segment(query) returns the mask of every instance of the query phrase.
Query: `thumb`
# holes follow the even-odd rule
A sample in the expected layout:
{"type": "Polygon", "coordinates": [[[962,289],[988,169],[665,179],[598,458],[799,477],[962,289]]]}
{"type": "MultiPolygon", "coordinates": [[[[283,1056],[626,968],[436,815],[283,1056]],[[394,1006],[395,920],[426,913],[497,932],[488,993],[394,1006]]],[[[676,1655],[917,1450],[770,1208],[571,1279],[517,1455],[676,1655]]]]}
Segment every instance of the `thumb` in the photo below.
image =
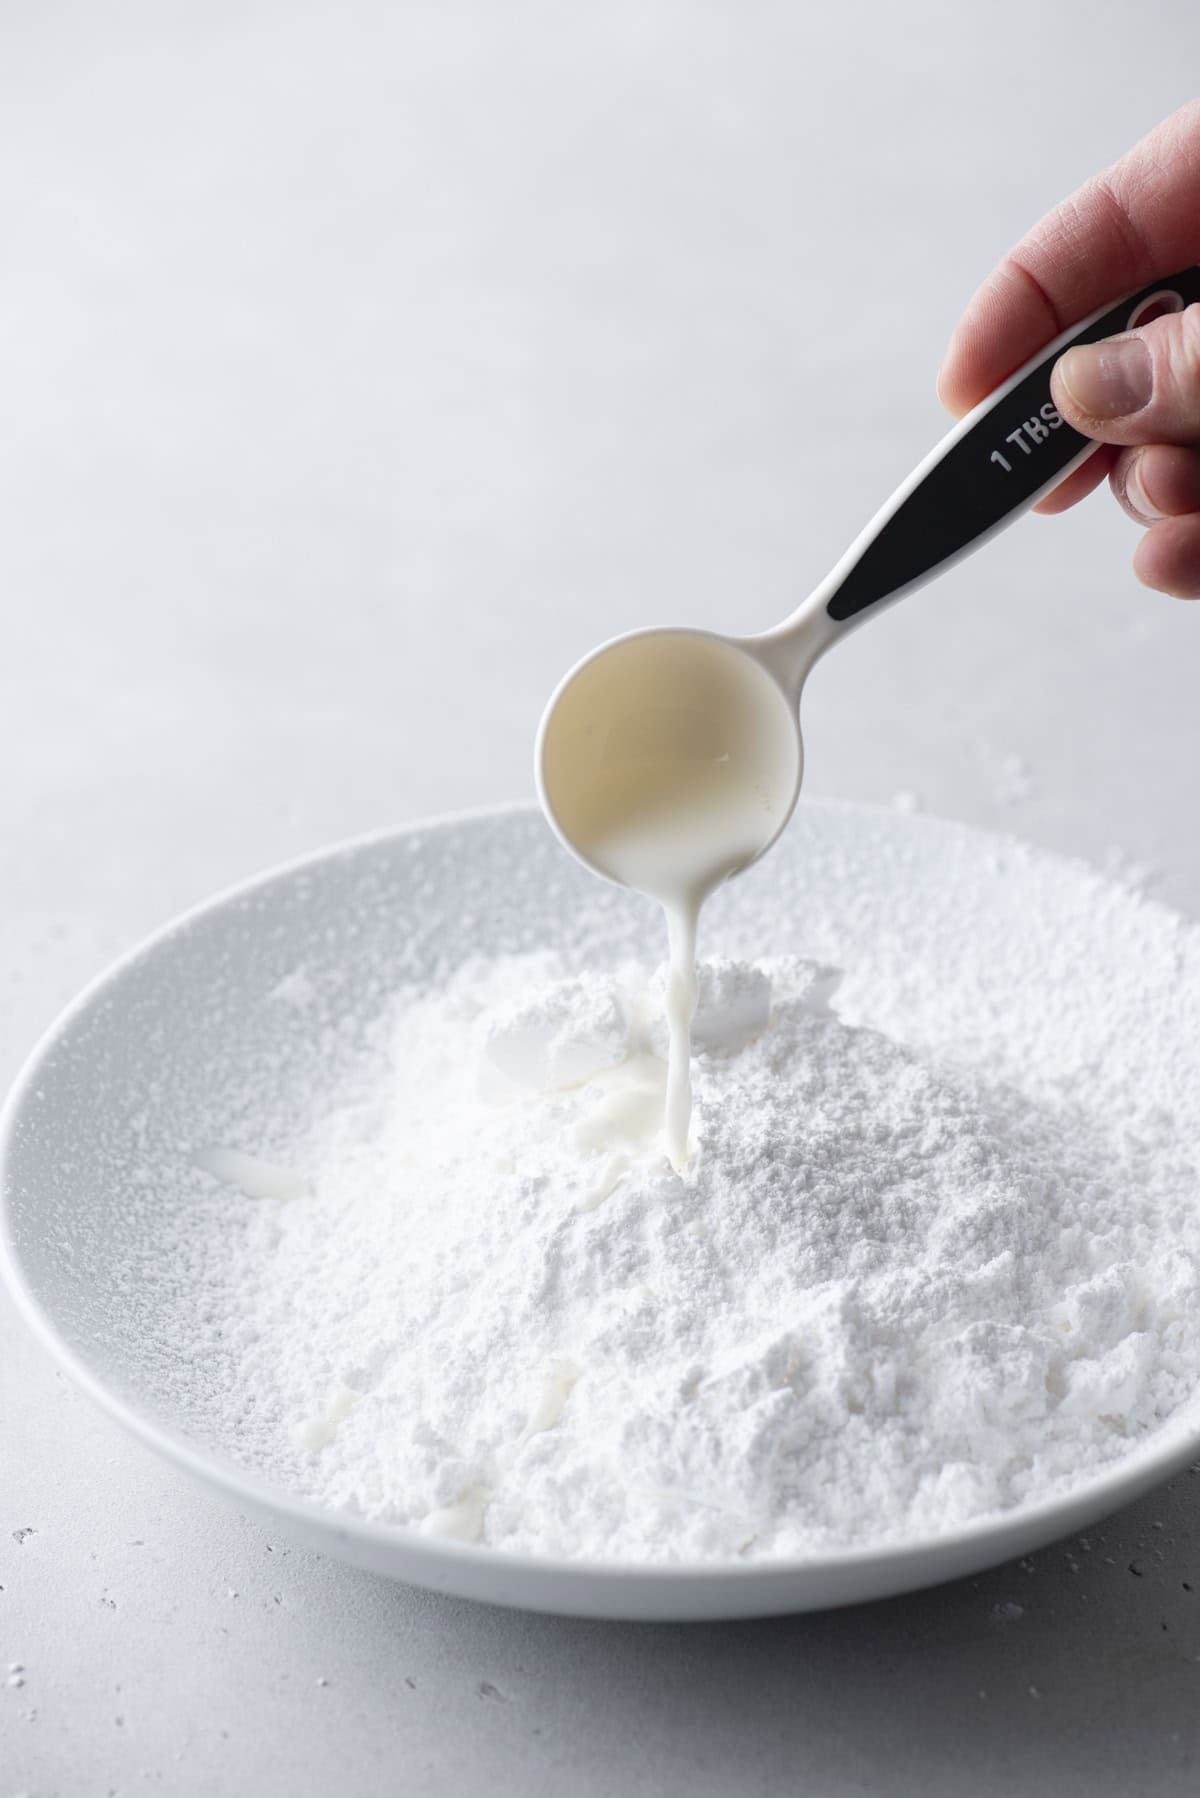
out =
{"type": "Polygon", "coordinates": [[[1096,344],[1072,347],[1059,359],[1052,373],[1051,390],[1056,406],[1065,420],[1090,438],[1116,445],[1167,443],[1200,444],[1200,304],[1193,304],[1181,312],[1164,315],[1137,329],[1096,344]]]}

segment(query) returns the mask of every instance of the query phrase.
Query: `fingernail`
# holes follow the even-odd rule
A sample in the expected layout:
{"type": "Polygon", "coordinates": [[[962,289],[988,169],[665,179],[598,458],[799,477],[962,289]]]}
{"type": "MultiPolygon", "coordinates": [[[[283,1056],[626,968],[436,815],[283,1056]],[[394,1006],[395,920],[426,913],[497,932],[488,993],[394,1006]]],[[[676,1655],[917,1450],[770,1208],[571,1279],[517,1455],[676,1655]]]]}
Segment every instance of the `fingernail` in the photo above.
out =
{"type": "Polygon", "coordinates": [[[1124,493],[1125,499],[1138,516],[1149,522],[1157,521],[1166,515],[1149,498],[1143,479],[1142,468],[1144,453],[1138,453],[1127,465],[1124,476],[1124,493]]]}
{"type": "Polygon", "coordinates": [[[1152,397],[1153,377],[1149,350],[1139,337],[1126,337],[1072,348],[1066,352],[1057,364],[1059,375],[1070,397],[1081,411],[1096,419],[1113,419],[1141,411],[1152,397]]]}

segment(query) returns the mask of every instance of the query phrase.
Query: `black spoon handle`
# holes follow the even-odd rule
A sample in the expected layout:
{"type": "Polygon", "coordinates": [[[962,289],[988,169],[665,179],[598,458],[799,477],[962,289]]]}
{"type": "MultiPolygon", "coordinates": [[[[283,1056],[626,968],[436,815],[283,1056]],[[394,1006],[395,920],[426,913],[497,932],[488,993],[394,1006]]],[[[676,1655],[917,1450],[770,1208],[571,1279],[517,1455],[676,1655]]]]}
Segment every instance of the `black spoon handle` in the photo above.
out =
{"type": "Polygon", "coordinates": [[[874,518],[820,588],[828,618],[837,622],[856,621],[870,608],[899,597],[969,553],[1033,505],[1099,447],[1062,420],[1051,399],[1049,375],[1065,349],[1118,334],[1160,311],[1178,311],[1200,300],[1200,267],[1193,267],[1150,284],[1074,326],[1042,350],[957,424],[919,465],[874,518]]]}

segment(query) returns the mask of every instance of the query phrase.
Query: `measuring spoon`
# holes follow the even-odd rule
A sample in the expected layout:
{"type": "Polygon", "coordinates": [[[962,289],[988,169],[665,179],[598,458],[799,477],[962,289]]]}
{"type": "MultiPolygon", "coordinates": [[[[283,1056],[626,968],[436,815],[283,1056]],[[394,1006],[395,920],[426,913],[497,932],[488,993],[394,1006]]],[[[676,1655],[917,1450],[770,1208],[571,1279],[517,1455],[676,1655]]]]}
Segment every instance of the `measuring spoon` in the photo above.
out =
{"type": "Polygon", "coordinates": [[[828,576],[783,624],[761,635],[739,638],[683,628],[639,631],[615,639],[578,663],[553,694],[540,725],[535,754],[538,789],[548,820],[566,846],[593,871],[661,901],[668,928],[667,1020],[669,1033],[664,1136],[668,1159],[682,1176],[690,1157],[690,1028],[697,1004],[696,943],[700,906],[716,886],[757,859],[776,840],[795,808],[804,768],[799,706],[805,679],[825,651],[864,618],[953,564],[1033,505],[1099,448],[1061,419],[1050,394],[1050,376],[1057,358],[1071,345],[1096,341],[1200,299],[1200,268],[1192,268],[1102,309],[1052,342],[953,428],[888,500],[828,576]]]}
{"type": "Polygon", "coordinates": [[[1108,337],[1200,300],[1200,268],[1194,267],[1148,286],[1065,331],[963,418],[908,476],[818,587],[783,624],[761,635],[734,637],[684,627],[641,630],[618,637],[589,654],[567,674],[548,702],[536,740],[535,766],[539,797],[550,823],[567,848],[598,874],[661,899],[687,889],[698,901],[720,881],[756,860],[777,838],[795,809],[804,766],[798,706],[806,677],[825,652],[864,619],[956,563],[1032,506],[1100,447],[1061,419],[1050,396],[1050,372],[1066,348],[1108,337]]]}

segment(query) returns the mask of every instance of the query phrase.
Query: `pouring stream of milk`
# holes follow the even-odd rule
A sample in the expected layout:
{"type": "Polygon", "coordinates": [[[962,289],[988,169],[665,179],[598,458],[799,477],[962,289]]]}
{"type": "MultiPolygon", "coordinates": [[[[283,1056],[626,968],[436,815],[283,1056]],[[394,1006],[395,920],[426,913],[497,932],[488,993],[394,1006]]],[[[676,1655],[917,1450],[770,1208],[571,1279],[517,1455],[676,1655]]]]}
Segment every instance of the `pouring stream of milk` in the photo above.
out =
{"type": "Polygon", "coordinates": [[[669,956],[666,1003],[669,1043],[665,1120],[665,1137],[668,1156],[677,1173],[686,1170],[692,1101],[690,1072],[691,1030],[697,1005],[696,946],[699,905],[686,901],[673,904],[664,903],[668,934],[669,956]]]}
{"type": "Polygon", "coordinates": [[[689,1158],[690,1037],[697,996],[696,945],[700,909],[714,889],[758,857],[775,837],[794,803],[802,758],[793,702],[763,666],[725,641],[694,633],[653,632],[625,639],[579,668],[548,712],[540,751],[547,811],[566,841],[593,870],[656,900],[665,912],[670,950],[666,1001],[669,1035],[664,1144],[672,1165],[682,1174],[689,1158]]]}
{"type": "Polygon", "coordinates": [[[680,751],[669,760],[619,767],[596,778],[588,793],[586,840],[595,863],[621,882],[661,903],[667,923],[669,958],[666,998],[669,1046],[665,1117],[665,1149],[677,1173],[686,1169],[691,1111],[690,1036],[697,998],[696,953],[699,914],[705,900],[725,879],[752,860],[774,833],[774,813],[753,770],[725,755],[687,754],[687,732],[675,739],[680,751]]]}

